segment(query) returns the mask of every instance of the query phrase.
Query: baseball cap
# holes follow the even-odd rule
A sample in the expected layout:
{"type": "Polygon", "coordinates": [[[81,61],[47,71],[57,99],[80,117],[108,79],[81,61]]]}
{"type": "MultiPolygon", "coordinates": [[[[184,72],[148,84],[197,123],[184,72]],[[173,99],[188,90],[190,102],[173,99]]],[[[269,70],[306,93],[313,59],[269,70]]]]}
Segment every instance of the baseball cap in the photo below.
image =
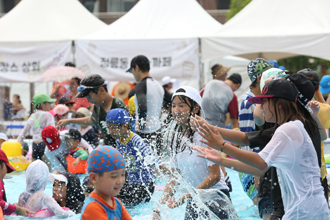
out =
{"type": "Polygon", "coordinates": [[[237,84],[241,84],[242,83],[242,79],[240,74],[236,73],[234,73],[230,75],[227,79],[231,80],[233,83],[237,84]]]}
{"type": "Polygon", "coordinates": [[[299,70],[297,73],[305,75],[308,79],[310,79],[313,84],[314,84],[314,88],[317,89],[319,88],[320,82],[320,78],[318,74],[315,70],[308,68],[304,68],[306,69],[299,70]]]}
{"type": "Polygon", "coordinates": [[[53,151],[59,148],[61,143],[58,130],[55,127],[51,126],[47,126],[41,131],[42,138],[44,142],[50,151],[53,151]]]}
{"type": "Polygon", "coordinates": [[[278,65],[277,61],[273,60],[268,60],[268,63],[274,68],[279,68],[279,63],[278,65]]]}
{"type": "Polygon", "coordinates": [[[181,96],[179,95],[185,96],[191,99],[197,103],[201,108],[202,106],[202,98],[197,90],[189,86],[181,86],[177,91],[181,89],[185,90],[185,92],[175,92],[172,97],[172,101],[173,100],[175,96],[181,96]]]}
{"type": "Polygon", "coordinates": [[[169,84],[169,83],[173,83],[177,80],[176,79],[172,79],[168,76],[166,76],[162,78],[162,84],[163,86],[169,84]]]}
{"type": "Polygon", "coordinates": [[[39,93],[35,95],[34,96],[32,99],[32,101],[34,104],[35,109],[37,105],[42,103],[47,102],[53,103],[57,100],[56,99],[52,99],[47,95],[43,93],[39,93]]]}
{"type": "Polygon", "coordinates": [[[66,132],[64,136],[67,140],[68,139],[79,140],[77,139],[81,140],[81,133],[76,129],[70,129],[67,133],[66,132]]]}
{"type": "Polygon", "coordinates": [[[228,73],[228,71],[232,68],[229,66],[224,66],[220,64],[216,64],[212,66],[211,69],[212,70],[211,73],[212,75],[216,75],[217,79],[218,78],[228,73]]]}
{"type": "Polygon", "coordinates": [[[69,104],[74,103],[76,102],[70,99],[70,98],[66,96],[63,96],[59,99],[58,104],[69,104]]]}
{"type": "Polygon", "coordinates": [[[90,111],[86,108],[84,107],[80,107],[77,111],[77,113],[80,113],[86,117],[90,116],[90,111]]]}
{"type": "Polygon", "coordinates": [[[248,64],[247,69],[248,75],[250,78],[251,82],[255,82],[254,81],[258,79],[256,78],[260,75],[265,71],[273,67],[266,61],[267,60],[260,58],[255,59],[257,60],[253,60],[248,64]]]}
{"type": "Polygon", "coordinates": [[[69,108],[66,106],[62,104],[60,104],[56,106],[55,107],[53,110],[55,114],[63,116],[61,115],[63,115],[69,112],[69,108]]]}
{"type": "Polygon", "coordinates": [[[87,162],[87,167],[88,173],[94,172],[95,173],[102,173],[106,172],[125,168],[125,161],[123,157],[118,150],[110,146],[99,146],[90,153],[87,162]]]}
{"type": "Polygon", "coordinates": [[[81,80],[80,85],[77,89],[78,93],[76,96],[76,98],[82,98],[87,96],[92,89],[98,88],[102,86],[107,84],[107,83],[100,75],[96,74],[92,74],[85,77],[81,80]]]}
{"type": "Polygon", "coordinates": [[[107,123],[124,124],[129,122],[130,120],[130,118],[128,112],[126,110],[119,108],[114,108],[116,109],[112,109],[107,113],[106,120],[107,123]]]}
{"type": "Polygon", "coordinates": [[[2,133],[0,133],[0,139],[2,139],[6,141],[8,141],[8,138],[6,134],[2,133]]]}
{"type": "Polygon", "coordinates": [[[290,74],[284,78],[286,79],[294,84],[298,92],[298,98],[297,96],[298,103],[299,103],[304,107],[311,113],[313,113],[312,109],[307,105],[312,98],[314,97],[315,89],[313,84],[311,80],[309,80],[305,75],[299,73],[295,74],[290,74]]]}
{"type": "Polygon", "coordinates": [[[320,82],[320,90],[322,94],[326,94],[330,92],[330,75],[327,75],[323,76],[320,82]]]}
{"type": "Polygon", "coordinates": [[[140,68],[145,69],[150,69],[150,62],[146,56],[142,55],[139,55],[135,57],[131,60],[130,68],[125,72],[129,72],[132,73],[132,68],[135,68],[137,64],[140,68]]]}
{"type": "Polygon", "coordinates": [[[7,157],[5,153],[1,148],[0,150],[0,160],[5,162],[5,163],[7,167],[7,173],[10,173],[16,170],[11,164],[10,166],[10,164],[7,157]]]}
{"type": "Polygon", "coordinates": [[[50,174],[49,178],[49,182],[51,182],[52,184],[56,181],[54,180],[57,180],[61,182],[65,182],[66,186],[68,183],[68,181],[66,177],[62,174],[50,174]]]}
{"type": "Polygon", "coordinates": [[[293,83],[285,79],[276,79],[278,80],[273,80],[267,83],[263,88],[261,96],[250,97],[248,100],[251,103],[261,104],[263,103],[262,99],[265,98],[271,98],[275,97],[285,99],[291,101],[296,102],[297,98],[298,92],[296,88],[293,83]]]}
{"type": "Polygon", "coordinates": [[[265,84],[265,81],[270,77],[274,75],[281,76],[283,75],[281,74],[284,74],[283,77],[286,76],[285,72],[283,70],[276,68],[273,68],[269,69],[263,72],[260,80],[260,86],[261,92],[265,84]]]}

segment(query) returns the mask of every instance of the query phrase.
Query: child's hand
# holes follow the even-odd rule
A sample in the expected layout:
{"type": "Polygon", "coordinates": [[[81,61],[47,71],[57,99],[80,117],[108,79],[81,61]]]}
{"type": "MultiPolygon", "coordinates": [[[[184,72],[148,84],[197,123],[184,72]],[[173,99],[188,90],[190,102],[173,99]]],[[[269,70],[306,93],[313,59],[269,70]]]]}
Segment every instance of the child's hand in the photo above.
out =
{"type": "Polygon", "coordinates": [[[80,162],[80,158],[78,157],[72,164],[73,167],[77,167],[78,163],[80,162]]]}
{"type": "Polygon", "coordinates": [[[191,129],[195,131],[199,131],[199,127],[204,124],[208,125],[208,124],[205,119],[204,119],[201,117],[197,115],[195,117],[191,116],[190,119],[190,123],[191,129]]]}
{"type": "Polygon", "coordinates": [[[223,158],[220,152],[207,146],[207,148],[202,147],[198,146],[195,146],[194,149],[200,153],[197,157],[201,157],[209,160],[217,164],[221,165],[222,160],[223,158]]]}
{"type": "Polygon", "coordinates": [[[317,101],[313,100],[308,103],[308,104],[311,109],[312,109],[313,113],[311,113],[311,116],[314,118],[316,118],[320,109],[320,107],[317,101]]]}
{"type": "Polygon", "coordinates": [[[202,124],[204,125],[198,129],[201,131],[197,132],[206,140],[199,140],[203,143],[215,149],[216,149],[220,150],[222,145],[224,141],[223,137],[221,135],[216,128],[215,126],[213,132],[206,124],[202,124]]]}
{"type": "Polygon", "coordinates": [[[18,206],[16,206],[16,208],[15,212],[17,215],[28,216],[26,215],[32,216],[36,213],[33,212],[28,210],[28,209],[18,206]]]}

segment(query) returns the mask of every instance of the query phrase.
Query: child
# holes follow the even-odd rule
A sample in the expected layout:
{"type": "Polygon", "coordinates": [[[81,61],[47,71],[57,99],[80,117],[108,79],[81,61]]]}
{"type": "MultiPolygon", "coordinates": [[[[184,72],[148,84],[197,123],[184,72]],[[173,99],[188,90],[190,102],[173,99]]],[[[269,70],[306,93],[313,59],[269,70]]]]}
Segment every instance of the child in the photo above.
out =
{"type": "Polygon", "coordinates": [[[49,178],[49,171],[47,166],[44,162],[40,160],[36,160],[27,167],[26,174],[26,190],[19,196],[19,200],[18,204],[34,212],[44,209],[48,209],[58,216],[63,216],[65,217],[72,216],[75,214],[69,210],[67,211],[63,210],[52,197],[44,192],[49,178]]]}
{"type": "Polygon", "coordinates": [[[127,211],[118,198],[115,198],[119,193],[125,181],[125,161],[122,155],[115,148],[108,146],[100,146],[94,150],[89,156],[88,161],[88,169],[89,177],[95,188],[86,201],[82,211],[81,220],[88,220],[93,219],[102,220],[115,219],[128,220],[132,219],[127,211]]]}
{"type": "Polygon", "coordinates": [[[17,206],[7,203],[6,195],[4,185],[3,179],[6,174],[15,171],[15,167],[14,169],[10,164],[6,155],[2,149],[0,149],[0,197],[0,207],[2,208],[3,212],[5,215],[9,215],[15,212],[18,216],[19,215],[27,216],[27,214],[32,214],[34,213],[20,206],[17,206]]]}
{"type": "MultiPolygon", "coordinates": [[[[230,199],[229,190],[225,182],[223,173],[218,164],[210,163],[201,160],[197,156],[197,152],[193,151],[193,145],[200,143],[201,136],[192,130],[189,124],[190,116],[195,115],[201,115],[201,105],[202,99],[197,90],[188,86],[184,86],[175,91],[172,97],[171,115],[173,116],[173,122],[176,124],[173,130],[171,126],[164,132],[164,142],[167,146],[167,148],[171,148],[171,164],[191,186],[197,189],[213,189],[217,192],[225,194],[230,199]]],[[[175,186],[179,184],[175,178],[170,178],[165,188],[160,201],[161,205],[168,203],[169,208],[174,208],[183,204],[188,198],[188,202],[186,209],[185,219],[197,219],[201,217],[203,211],[197,212],[193,208],[198,206],[192,199],[192,195],[188,193],[182,196],[178,200],[168,201],[174,196],[175,190],[175,186]]],[[[160,211],[157,207],[152,215],[153,219],[160,219],[160,211]]],[[[212,213],[222,219],[228,218],[227,213],[217,212],[218,213],[212,213]]],[[[222,204],[215,202],[221,208],[222,204]]],[[[229,206],[228,202],[225,206],[229,206]]]]}
{"type": "MultiPolygon", "coordinates": [[[[227,167],[260,176],[267,171],[270,166],[276,166],[282,193],[282,196],[285,212],[283,219],[329,219],[329,211],[327,202],[324,198],[323,191],[320,180],[320,173],[317,152],[312,140],[307,131],[309,126],[317,130],[318,126],[315,121],[306,120],[296,103],[298,95],[300,96],[304,94],[302,90],[298,93],[297,87],[292,83],[284,79],[278,79],[270,82],[265,85],[261,96],[250,97],[248,102],[260,104],[266,122],[276,123],[275,131],[269,143],[264,147],[260,153],[251,152],[238,149],[226,143],[216,129],[214,134],[205,124],[201,129],[201,135],[207,140],[203,142],[237,159],[238,161],[222,158],[218,152],[210,148],[206,149],[205,148],[195,147],[202,155],[198,155],[207,159],[227,167]]],[[[317,115],[319,109],[314,109],[313,118],[317,115]]],[[[306,87],[300,89],[310,89],[306,87]]]]}
{"type": "MultiPolygon", "coordinates": [[[[69,108],[66,106],[62,104],[59,104],[53,109],[55,121],[56,125],[58,121],[62,119],[67,119],[69,115],[69,108]]],[[[67,130],[68,130],[68,127],[66,126],[64,127],[60,127],[59,129],[60,131],[67,130]]]]}
{"type": "Polygon", "coordinates": [[[88,157],[88,153],[82,148],[80,144],[81,140],[81,135],[79,131],[75,129],[70,129],[68,133],[65,134],[65,140],[66,144],[70,150],[69,154],[73,157],[76,158],[75,161],[71,164],[75,167],[77,167],[79,162],[83,160],[86,161],[87,161],[88,157]]]}
{"type": "MultiPolygon", "coordinates": [[[[99,144],[99,138],[97,134],[92,126],[84,126],[82,125],[80,129],[76,129],[79,130],[83,138],[94,148],[96,148],[99,144]]],[[[81,118],[88,117],[90,116],[90,112],[87,108],[81,107],[72,115],[72,118],[81,118]]]]}
{"type": "Polygon", "coordinates": [[[67,172],[66,172],[62,174],[51,174],[49,178],[49,182],[53,183],[53,197],[61,207],[67,207],[72,211],[76,213],[76,214],[81,213],[82,208],[84,204],[85,196],[84,196],[82,187],[80,185],[80,181],[79,177],[74,174],[67,172]]]}
{"type": "Polygon", "coordinates": [[[155,177],[154,172],[151,166],[158,162],[158,157],[154,153],[149,145],[146,144],[140,136],[132,132],[130,126],[130,118],[128,112],[123,109],[117,108],[109,111],[107,114],[106,120],[109,131],[112,136],[116,141],[118,150],[124,157],[126,164],[127,164],[126,171],[128,175],[128,180],[124,185],[117,198],[120,198],[122,202],[126,205],[134,206],[142,202],[149,202],[154,191],[154,185],[155,177]],[[148,160],[148,164],[146,164],[148,160]]]}
{"type": "Polygon", "coordinates": [[[84,190],[85,198],[88,198],[93,190],[94,190],[94,186],[91,181],[90,182],[89,176],[86,176],[83,180],[82,186],[84,190]]]}
{"type": "Polygon", "coordinates": [[[45,144],[42,139],[41,134],[42,129],[47,126],[55,126],[55,122],[53,116],[47,111],[51,111],[51,103],[53,103],[57,100],[51,99],[48,95],[41,93],[34,95],[32,101],[33,101],[36,112],[31,115],[26,124],[20,135],[18,136],[17,141],[22,143],[25,137],[26,133],[30,130],[32,130],[33,137],[32,154],[32,159],[34,160],[41,159],[44,154],[45,148],[45,144]]]}
{"type": "MultiPolygon", "coordinates": [[[[52,168],[53,173],[63,173],[67,171],[67,163],[66,156],[69,154],[70,150],[66,144],[65,137],[65,135],[70,131],[62,131],[60,134],[58,131],[55,127],[51,126],[46,126],[42,131],[42,138],[47,146],[45,153],[49,161],[51,162],[52,168]]],[[[89,152],[92,152],[93,149],[85,140],[81,139],[81,146],[89,152]]]]}

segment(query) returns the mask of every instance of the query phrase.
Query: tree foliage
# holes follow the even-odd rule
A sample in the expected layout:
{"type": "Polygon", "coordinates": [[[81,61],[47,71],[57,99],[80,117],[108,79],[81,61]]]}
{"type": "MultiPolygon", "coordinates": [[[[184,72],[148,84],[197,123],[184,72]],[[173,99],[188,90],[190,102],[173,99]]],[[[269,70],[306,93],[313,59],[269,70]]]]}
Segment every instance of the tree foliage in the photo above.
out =
{"type": "Polygon", "coordinates": [[[250,0],[231,0],[230,6],[229,10],[226,15],[226,19],[227,21],[231,19],[233,17],[240,11],[249,3],[252,1],[250,0]]]}

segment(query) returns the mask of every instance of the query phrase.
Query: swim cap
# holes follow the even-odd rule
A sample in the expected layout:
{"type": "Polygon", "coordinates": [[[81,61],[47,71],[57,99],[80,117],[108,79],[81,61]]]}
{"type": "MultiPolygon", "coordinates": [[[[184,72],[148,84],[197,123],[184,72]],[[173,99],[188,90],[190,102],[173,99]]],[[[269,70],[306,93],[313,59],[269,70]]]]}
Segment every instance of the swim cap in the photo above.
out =
{"type": "Polygon", "coordinates": [[[128,112],[126,110],[119,108],[114,108],[116,109],[112,109],[107,113],[106,120],[107,123],[124,124],[129,122],[130,120],[130,118],[128,112]]]}
{"type": "Polygon", "coordinates": [[[100,146],[93,150],[91,154],[89,156],[87,161],[87,165],[88,173],[94,172],[95,173],[102,173],[106,172],[125,168],[125,161],[123,157],[119,152],[118,150],[110,146],[100,146]]]}

